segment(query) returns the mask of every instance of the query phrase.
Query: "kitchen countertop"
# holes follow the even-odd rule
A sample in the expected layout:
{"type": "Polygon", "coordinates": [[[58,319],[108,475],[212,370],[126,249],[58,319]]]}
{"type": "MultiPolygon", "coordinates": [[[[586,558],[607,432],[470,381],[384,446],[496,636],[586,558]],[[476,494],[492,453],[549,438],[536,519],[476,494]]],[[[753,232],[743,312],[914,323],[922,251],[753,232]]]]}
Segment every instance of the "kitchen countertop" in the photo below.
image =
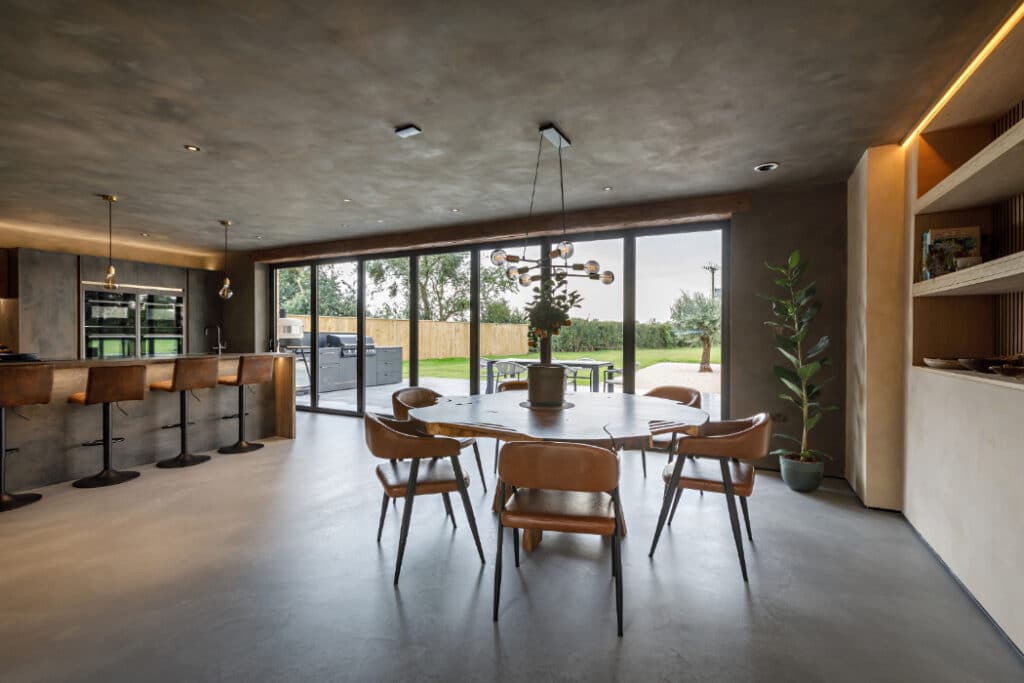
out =
{"type": "Polygon", "coordinates": [[[264,355],[286,357],[295,357],[290,353],[266,352],[258,353],[225,353],[220,355],[209,353],[186,354],[174,356],[165,356],[149,358],[135,358],[111,360],[78,359],[60,360],[41,359],[38,361],[0,362],[4,366],[35,365],[39,362],[53,364],[57,370],[95,367],[100,366],[170,364],[180,358],[219,357],[220,360],[236,360],[242,356],[249,355],[264,355]]]}

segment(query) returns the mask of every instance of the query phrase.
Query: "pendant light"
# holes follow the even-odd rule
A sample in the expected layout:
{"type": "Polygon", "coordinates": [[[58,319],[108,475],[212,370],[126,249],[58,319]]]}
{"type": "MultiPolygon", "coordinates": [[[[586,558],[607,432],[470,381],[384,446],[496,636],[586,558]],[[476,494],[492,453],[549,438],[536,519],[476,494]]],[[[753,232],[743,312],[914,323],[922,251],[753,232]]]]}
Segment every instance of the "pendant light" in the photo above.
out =
{"type": "Polygon", "coordinates": [[[111,290],[117,289],[116,276],[116,270],[113,264],[112,257],[112,206],[118,199],[115,195],[109,194],[100,194],[96,195],[108,203],[108,265],[105,278],[104,289],[111,290]]]}
{"type": "Polygon", "coordinates": [[[228,237],[228,230],[232,223],[230,220],[223,219],[218,222],[224,227],[224,278],[222,286],[218,292],[218,296],[224,300],[229,300],[233,295],[233,291],[231,288],[231,283],[227,273],[228,237]]]}

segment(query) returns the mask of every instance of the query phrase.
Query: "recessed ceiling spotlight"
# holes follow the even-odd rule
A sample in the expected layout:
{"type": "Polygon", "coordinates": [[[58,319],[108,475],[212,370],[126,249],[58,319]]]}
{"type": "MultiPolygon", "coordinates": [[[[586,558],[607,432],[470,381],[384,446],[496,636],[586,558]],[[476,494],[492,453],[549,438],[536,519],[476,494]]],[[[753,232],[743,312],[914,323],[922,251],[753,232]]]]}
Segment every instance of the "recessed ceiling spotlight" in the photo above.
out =
{"type": "Polygon", "coordinates": [[[344,198],[342,199],[343,203],[351,203],[353,200],[350,198],[344,198]]]}
{"type": "Polygon", "coordinates": [[[202,150],[199,146],[192,144],[185,144],[184,147],[187,151],[194,152],[198,152],[202,150]]]}
{"type": "Polygon", "coordinates": [[[781,165],[777,162],[765,162],[755,166],[753,170],[761,173],[774,171],[778,169],[781,165]]]}
{"type": "Polygon", "coordinates": [[[452,208],[451,211],[453,213],[459,213],[462,211],[458,208],[452,208]]]}
{"type": "Polygon", "coordinates": [[[140,236],[144,238],[146,238],[150,237],[150,233],[146,232],[140,232],[140,236]]]}
{"type": "Polygon", "coordinates": [[[395,134],[401,138],[407,138],[419,135],[422,131],[419,127],[413,124],[404,124],[406,125],[399,126],[394,129],[395,134]]]}
{"type": "Polygon", "coordinates": [[[384,220],[382,219],[377,219],[376,223],[384,223],[384,220]]]}
{"type": "Polygon", "coordinates": [[[609,192],[613,190],[614,188],[611,186],[607,186],[603,187],[603,189],[604,192],[609,192]]]}
{"type": "Polygon", "coordinates": [[[262,235],[257,235],[256,234],[255,239],[260,240],[264,239],[262,235]]]}

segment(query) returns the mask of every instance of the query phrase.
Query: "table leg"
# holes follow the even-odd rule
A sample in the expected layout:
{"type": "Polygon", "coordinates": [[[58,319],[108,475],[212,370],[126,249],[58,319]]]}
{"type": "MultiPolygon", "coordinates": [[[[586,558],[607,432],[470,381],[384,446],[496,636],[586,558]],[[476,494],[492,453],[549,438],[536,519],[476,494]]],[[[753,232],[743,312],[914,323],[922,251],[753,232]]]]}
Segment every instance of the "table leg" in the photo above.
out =
{"type": "Polygon", "coordinates": [[[486,364],[486,393],[489,394],[494,393],[494,382],[493,365],[493,361],[488,360],[486,364]]]}
{"type": "Polygon", "coordinates": [[[594,393],[598,392],[599,388],[599,366],[594,366],[590,368],[591,372],[591,392],[594,393]]]}

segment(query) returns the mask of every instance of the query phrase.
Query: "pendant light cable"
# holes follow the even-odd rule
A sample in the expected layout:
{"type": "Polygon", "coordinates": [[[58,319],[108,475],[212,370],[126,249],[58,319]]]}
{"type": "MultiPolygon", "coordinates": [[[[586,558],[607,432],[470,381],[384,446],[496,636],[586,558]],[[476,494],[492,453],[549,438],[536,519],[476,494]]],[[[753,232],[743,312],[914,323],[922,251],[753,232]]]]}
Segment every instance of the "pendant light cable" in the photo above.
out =
{"type": "MultiPolygon", "coordinates": [[[[539,174],[539,167],[543,145],[543,134],[538,133],[538,147],[535,164],[535,171],[531,193],[528,215],[528,219],[532,217],[539,174]]],[[[528,237],[529,233],[528,229],[529,221],[525,232],[523,257],[525,258],[528,244],[528,237]]]]}
{"type": "Polygon", "coordinates": [[[112,265],[112,206],[113,202],[108,200],[108,265],[112,265]]]}

